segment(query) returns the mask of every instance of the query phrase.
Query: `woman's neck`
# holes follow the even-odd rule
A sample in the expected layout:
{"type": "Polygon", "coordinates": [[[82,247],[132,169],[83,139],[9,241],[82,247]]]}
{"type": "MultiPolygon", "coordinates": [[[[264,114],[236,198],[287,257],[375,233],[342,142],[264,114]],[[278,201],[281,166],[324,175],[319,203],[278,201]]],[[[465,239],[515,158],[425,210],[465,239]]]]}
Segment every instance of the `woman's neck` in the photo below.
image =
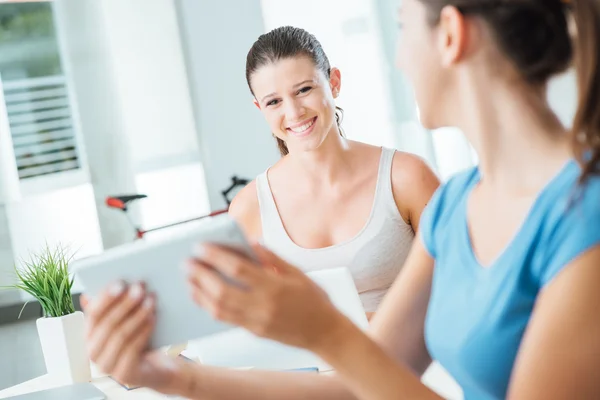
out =
{"type": "Polygon", "coordinates": [[[508,85],[504,82],[489,82],[485,85],[474,84],[465,85],[460,97],[460,107],[457,111],[461,118],[458,124],[474,147],[480,159],[479,167],[483,177],[482,183],[507,193],[514,193],[524,195],[538,192],[557,173],[572,155],[569,137],[566,130],[551,109],[547,102],[544,89],[534,90],[516,85],[508,85]]]}
{"type": "Polygon", "coordinates": [[[349,151],[352,146],[352,142],[341,136],[338,130],[334,126],[321,145],[317,148],[310,151],[298,152],[290,154],[289,161],[297,170],[304,174],[310,180],[320,184],[331,186],[343,179],[347,179],[348,175],[352,173],[352,159],[349,151]]]}

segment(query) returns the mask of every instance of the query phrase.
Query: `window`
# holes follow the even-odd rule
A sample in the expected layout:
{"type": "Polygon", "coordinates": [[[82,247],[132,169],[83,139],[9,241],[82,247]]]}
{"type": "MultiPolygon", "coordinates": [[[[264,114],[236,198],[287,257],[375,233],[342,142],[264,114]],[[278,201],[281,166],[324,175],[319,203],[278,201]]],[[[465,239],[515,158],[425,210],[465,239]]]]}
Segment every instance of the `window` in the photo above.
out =
{"type": "Polygon", "coordinates": [[[59,48],[54,25],[51,2],[10,2],[0,4],[0,75],[12,138],[19,177],[22,180],[81,168],[69,93],[61,62],[59,48]]]}

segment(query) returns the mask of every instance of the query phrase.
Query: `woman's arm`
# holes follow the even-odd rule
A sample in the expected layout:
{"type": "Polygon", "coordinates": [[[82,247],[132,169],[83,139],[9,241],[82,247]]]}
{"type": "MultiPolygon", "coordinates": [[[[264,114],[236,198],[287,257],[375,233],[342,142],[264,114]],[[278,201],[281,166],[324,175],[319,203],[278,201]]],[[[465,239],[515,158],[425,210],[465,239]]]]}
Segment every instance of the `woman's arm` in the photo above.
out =
{"type": "Polygon", "coordinates": [[[577,258],[563,269],[543,290],[539,297],[519,351],[511,379],[508,398],[533,400],[540,399],[548,400],[569,399],[600,399],[600,245],[577,258]]]}
{"type": "Polygon", "coordinates": [[[182,372],[177,374],[179,387],[183,389],[178,391],[178,395],[188,398],[203,400],[278,400],[282,399],[291,400],[357,400],[338,377],[300,372],[279,372],[254,370],[242,371],[193,364],[189,363],[181,364],[182,372]]]}
{"type": "MultiPolygon", "coordinates": [[[[423,329],[433,274],[433,261],[417,239],[405,267],[385,300],[372,325],[371,339],[337,311],[315,284],[302,273],[264,249],[257,247],[256,250],[264,265],[275,266],[277,271],[254,265],[237,255],[216,247],[206,247],[202,257],[203,261],[248,287],[244,289],[227,285],[213,270],[194,260],[191,274],[193,298],[217,319],[244,327],[257,335],[316,352],[337,370],[354,394],[367,398],[437,398],[435,394],[420,382],[419,376],[431,362],[425,346],[423,329]]],[[[210,398],[210,391],[200,383],[199,392],[210,398]]],[[[207,383],[213,391],[226,390],[207,383]]],[[[241,392],[246,393],[247,386],[241,392]]],[[[327,398],[318,396],[312,398],[327,398]]]]}
{"type": "Polygon", "coordinates": [[[260,214],[260,209],[257,194],[256,181],[254,180],[236,194],[229,207],[228,213],[240,226],[248,239],[254,241],[259,241],[262,235],[262,226],[260,214]]]}
{"type": "Polygon", "coordinates": [[[440,185],[439,179],[423,159],[415,155],[397,151],[394,156],[392,167],[392,185],[393,193],[397,208],[405,221],[412,226],[414,232],[418,231],[420,216],[434,193],[440,185]]]}
{"type": "MultiPolygon", "coordinates": [[[[397,151],[394,156],[392,167],[392,188],[395,203],[402,218],[405,222],[411,226],[414,232],[418,231],[421,215],[434,193],[439,188],[440,182],[435,174],[423,159],[415,155],[397,151]]],[[[373,322],[376,312],[367,313],[368,322],[373,322]]]]}
{"type": "Polygon", "coordinates": [[[419,377],[413,373],[404,365],[395,361],[379,346],[349,321],[337,323],[340,332],[336,335],[331,335],[332,340],[324,347],[314,349],[324,360],[334,367],[347,387],[360,399],[367,400],[393,400],[403,399],[438,400],[442,399],[436,393],[421,383],[419,377]]]}
{"type": "Polygon", "coordinates": [[[430,297],[434,267],[434,261],[425,249],[420,238],[417,237],[401,272],[381,304],[377,313],[371,323],[370,336],[395,360],[407,366],[415,375],[420,376],[426,371],[432,361],[425,343],[425,320],[430,297]]]}
{"type": "Polygon", "coordinates": [[[424,342],[424,327],[426,311],[429,299],[433,269],[433,261],[418,239],[415,243],[403,271],[386,298],[372,325],[372,340],[344,318],[339,318],[327,341],[312,350],[318,354],[336,370],[346,385],[359,399],[441,399],[438,395],[421,383],[420,377],[431,361],[424,342]],[[399,337],[403,338],[394,345],[388,345],[399,337]],[[393,318],[394,313],[400,314],[403,318],[393,318]]]}

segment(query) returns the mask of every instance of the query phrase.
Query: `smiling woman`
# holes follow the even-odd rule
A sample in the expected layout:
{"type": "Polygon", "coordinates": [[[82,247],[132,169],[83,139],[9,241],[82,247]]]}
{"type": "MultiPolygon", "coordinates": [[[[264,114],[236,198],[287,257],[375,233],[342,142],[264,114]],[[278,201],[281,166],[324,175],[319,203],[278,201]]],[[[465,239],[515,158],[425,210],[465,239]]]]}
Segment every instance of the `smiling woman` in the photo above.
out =
{"type": "Polygon", "coordinates": [[[340,126],[338,121],[334,129],[332,114],[336,114],[334,99],[338,95],[341,84],[340,71],[334,68],[324,73],[316,69],[313,61],[308,56],[301,56],[297,58],[290,58],[256,68],[251,64],[256,61],[251,58],[248,62],[248,68],[254,71],[251,76],[251,84],[256,89],[251,89],[255,96],[255,104],[263,113],[274,135],[277,139],[282,156],[289,154],[290,150],[310,150],[319,146],[325,139],[332,129],[338,130],[332,134],[340,134],[340,126]],[[294,139],[309,137],[313,131],[316,135],[312,136],[310,142],[300,142],[294,139]],[[325,90],[331,92],[328,97],[325,90]],[[269,93],[263,96],[264,91],[269,93]]]}
{"type": "Polygon", "coordinates": [[[417,228],[421,211],[438,185],[438,180],[425,163],[415,156],[346,139],[342,134],[340,109],[334,104],[341,90],[342,76],[340,70],[331,66],[321,45],[314,36],[299,28],[282,27],[260,36],[247,55],[246,78],[256,106],[262,113],[278,143],[283,158],[262,174],[235,198],[229,211],[241,224],[248,236],[263,243],[282,257],[307,271],[347,266],[352,273],[366,312],[370,317],[398,274],[407,254],[417,228]]]}
{"type": "MultiPolygon", "coordinates": [[[[246,77],[250,90],[255,98],[255,103],[259,109],[276,106],[282,102],[281,94],[276,91],[276,84],[287,84],[299,95],[307,94],[320,85],[328,82],[322,82],[323,78],[327,81],[333,78],[331,90],[334,98],[338,97],[341,83],[339,69],[330,67],[329,61],[320,44],[313,36],[302,30],[296,28],[284,27],[261,36],[249,52],[247,57],[246,72],[246,77]],[[252,86],[261,85],[250,81],[260,80],[261,75],[266,84],[271,84],[274,91],[259,99],[252,86]],[[273,61],[285,62],[292,60],[288,65],[278,69],[264,72],[257,78],[257,72],[265,67],[273,66],[273,61]],[[306,58],[302,61],[311,63],[308,69],[301,71],[294,69],[295,63],[300,58],[306,58]],[[283,72],[295,72],[293,78],[283,72]],[[298,40],[305,40],[304,44],[298,40]]],[[[284,128],[284,132],[289,128],[292,132],[301,133],[309,127],[306,127],[302,130],[296,129],[309,124],[313,118],[315,123],[317,116],[300,122],[284,128]]],[[[344,136],[341,125],[343,110],[331,101],[335,108],[334,113],[339,135],[344,136]]],[[[285,138],[278,136],[273,129],[273,134],[276,138],[281,155],[285,157],[289,152],[285,138]]]]}

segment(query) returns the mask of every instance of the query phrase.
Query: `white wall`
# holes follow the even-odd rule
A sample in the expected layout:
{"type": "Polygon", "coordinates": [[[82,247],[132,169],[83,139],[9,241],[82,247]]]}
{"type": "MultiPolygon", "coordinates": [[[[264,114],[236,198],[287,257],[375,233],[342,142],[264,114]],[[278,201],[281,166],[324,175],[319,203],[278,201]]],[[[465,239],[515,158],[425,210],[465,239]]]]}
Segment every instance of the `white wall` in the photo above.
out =
{"type": "Polygon", "coordinates": [[[1,76],[0,77],[0,204],[5,204],[12,201],[18,201],[21,195],[20,190],[19,180],[12,139],[10,132],[10,128],[4,95],[4,91],[1,76]]]}
{"type": "Polygon", "coordinates": [[[440,179],[444,182],[455,174],[473,166],[477,163],[474,151],[461,130],[457,128],[449,127],[434,130],[428,133],[432,136],[437,168],[440,179]]]}
{"type": "Polygon", "coordinates": [[[245,57],[252,44],[264,30],[260,2],[256,0],[231,0],[215,1],[177,0],[179,16],[189,79],[194,103],[194,111],[199,134],[210,204],[212,209],[220,208],[225,204],[219,192],[229,185],[232,174],[252,179],[279,159],[276,145],[262,116],[252,103],[252,98],[245,80],[245,57]]]}
{"type": "Polygon", "coordinates": [[[575,71],[571,70],[553,79],[550,84],[548,90],[548,97],[550,104],[565,126],[571,127],[577,110],[577,100],[578,92],[575,71]]]}
{"type": "MultiPolygon", "coordinates": [[[[10,285],[14,283],[13,267],[14,261],[10,231],[7,212],[5,204],[19,200],[20,196],[20,188],[12,141],[4,97],[2,82],[0,76],[0,287],[10,285]]],[[[5,303],[12,302],[16,295],[14,291],[9,292],[5,290],[0,289],[0,305],[5,303]]]]}
{"type": "Polygon", "coordinates": [[[82,139],[81,143],[88,163],[95,204],[103,245],[106,249],[129,241],[127,222],[114,219],[114,212],[103,205],[107,195],[131,192],[135,190],[130,142],[125,127],[126,116],[123,112],[116,75],[115,60],[108,40],[106,19],[108,18],[104,11],[105,1],[97,2],[93,0],[60,0],[53,3],[57,32],[65,74],[73,93],[72,100],[82,139]]]}
{"type": "MultiPolygon", "coordinates": [[[[68,74],[75,86],[84,141],[88,156],[104,247],[109,248],[130,241],[132,237],[132,228],[124,216],[105,207],[103,199],[110,195],[148,191],[155,195],[171,190],[158,181],[148,183],[139,189],[137,176],[167,169],[173,174],[169,181],[178,181],[183,176],[187,179],[179,193],[178,202],[183,204],[200,191],[205,191],[202,169],[195,169],[197,176],[181,175],[175,167],[198,163],[200,159],[199,147],[181,43],[174,0],[157,0],[150,2],[139,0],[122,1],[118,0],[58,0],[56,7],[68,74]]],[[[153,218],[154,207],[132,207],[133,218],[141,223],[153,218]]],[[[169,223],[179,218],[176,207],[158,211],[169,223]]],[[[204,211],[204,205],[198,204],[197,212],[204,211]]]]}
{"type": "MultiPolygon", "coordinates": [[[[14,259],[12,247],[12,241],[9,224],[8,217],[6,210],[6,206],[0,204],[0,287],[15,284],[14,267],[14,259]]],[[[0,289],[0,306],[17,302],[19,299],[19,293],[14,290],[4,289],[0,289]]]]}
{"type": "Polygon", "coordinates": [[[143,219],[143,224],[146,229],[162,226],[177,221],[183,221],[205,215],[210,212],[210,208],[202,163],[192,163],[138,174],[135,179],[139,191],[150,196],[139,205],[143,219]]]}
{"type": "Polygon", "coordinates": [[[121,111],[125,116],[122,121],[131,146],[132,162],[136,171],[161,167],[161,161],[176,158],[198,159],[199,153],[198,139],[195,130],[195,124],[182,49],[174,0],[103,0],[106,23],[106,32],[111,54],[121,111]]]}
{"type": "Polygon", "coordinates": [[[96,218],[93,191],[90,183],[50,192],[45,194],[25,197],[21,202],[8,205],[7,212],[12,240],[12,246],[17,264],[20,265],[23,259],[28,260],[30,252],[38,252],[46,243],[51,247],[60,244],[72,250],[77,259],[102,252],[102,244],[99,232],[98,218],[96,218]]]}
{"type": "Polygon", "coordinates": [[[175,0],[157,0],[149,2],[145,0],[103,0],[106,28],[105,29],[112,62],[123,125],[129,144],[136,191],[148,195],[148,199],[140,201],[138,219],[145,228],[166,224],[206,213],[210,208],[206,200],[206,185],[201,160],[199,143],[182,45],[175,0]]]}

